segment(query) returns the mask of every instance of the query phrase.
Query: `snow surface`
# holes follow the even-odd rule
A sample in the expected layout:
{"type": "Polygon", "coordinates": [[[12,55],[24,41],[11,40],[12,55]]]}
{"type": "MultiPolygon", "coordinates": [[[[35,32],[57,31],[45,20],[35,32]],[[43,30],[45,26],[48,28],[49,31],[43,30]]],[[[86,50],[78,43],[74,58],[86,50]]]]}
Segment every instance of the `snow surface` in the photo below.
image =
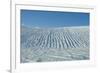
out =
{"type": "Polygon", "coordinates": [[[65,61],[82,60],[88,60],[89,58],[89,43],[90,45],[89,38],[89,28],[88,26],[74,27],[70,27],[54,28],[30,28],[23,26],[21,26],[21,53],[20,51],[21,57],[21,63],[36,62],[42,62],[59,61],[65,61]]]}

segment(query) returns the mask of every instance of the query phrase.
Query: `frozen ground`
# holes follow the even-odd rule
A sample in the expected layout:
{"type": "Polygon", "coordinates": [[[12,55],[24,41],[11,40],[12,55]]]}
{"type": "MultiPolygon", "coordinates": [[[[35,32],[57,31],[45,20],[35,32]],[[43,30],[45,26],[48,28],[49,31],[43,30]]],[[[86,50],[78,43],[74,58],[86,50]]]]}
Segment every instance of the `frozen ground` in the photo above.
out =
{"type": "Polygon", "coordinates": [[[89,42],[90,44],[89,39],[89,28],[88,26],[74,27],[70,27],[54,28],[30,28],[23,26],[21,28],[21,63],[34,62],[41,62],[58,61],[64,61],[81,60],[88,60],[89,58],[89,42]]]}

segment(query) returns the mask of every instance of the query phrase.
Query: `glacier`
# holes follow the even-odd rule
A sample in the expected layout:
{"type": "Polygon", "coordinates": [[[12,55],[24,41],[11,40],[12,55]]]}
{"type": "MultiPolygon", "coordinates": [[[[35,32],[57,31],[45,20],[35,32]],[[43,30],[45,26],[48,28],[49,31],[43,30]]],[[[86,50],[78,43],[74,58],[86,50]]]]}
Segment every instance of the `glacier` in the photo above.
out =
{"type": "Polygon", "coordinates": [[[39,28],[31,27],[33,28],[22,26],[21,27],[21,34],[20,39],[21,37],[20,45],[21,43],[20,56],[20,62],[22,63],[39,62],[45,62],[62,61],[66,61],[83,60],[89,60],[89,50],[90,46],[89,35],[89,26],[83,26],[67,27],[50,28],[39,28]]]}

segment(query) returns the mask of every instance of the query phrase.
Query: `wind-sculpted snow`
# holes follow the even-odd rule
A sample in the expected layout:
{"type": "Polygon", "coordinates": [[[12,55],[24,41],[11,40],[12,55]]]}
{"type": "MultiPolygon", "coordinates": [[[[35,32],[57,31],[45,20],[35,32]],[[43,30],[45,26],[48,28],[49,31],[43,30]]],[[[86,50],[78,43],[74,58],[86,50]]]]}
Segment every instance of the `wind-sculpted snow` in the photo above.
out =
{"type": "Polygon", "coordinates": [[[29,62],[40,62],[57,61],[61,61],[78,60],[88,60],[89,58],[89,42],[90,44],[89,39],[89,28],[88,26],[80,27],[70,27],[54,28],[31,28],[23,27],[22,25],[21,30],[21,61],[22,63],[29,62]]]}

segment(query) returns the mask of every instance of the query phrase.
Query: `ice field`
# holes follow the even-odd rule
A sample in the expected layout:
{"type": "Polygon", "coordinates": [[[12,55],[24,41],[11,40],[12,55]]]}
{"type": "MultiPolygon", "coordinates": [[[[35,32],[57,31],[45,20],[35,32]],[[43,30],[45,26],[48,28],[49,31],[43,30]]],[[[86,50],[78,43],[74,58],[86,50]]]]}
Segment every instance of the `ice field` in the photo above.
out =
{"type": "Polygon", "coordinates": [[[83,60],[88,60],[89,58],[89,48],[90,44],[89,39],[89,27],[87,26],[72,27],[68,27],[52,28],[37,28],[39,27],[35,28],[36,27],[31,28],[23,26],[21,26],[21,50],[20,55],[21,53],[20,59],[21,57],[21,63],[36,62],[43,62],[60,61],[66,61],[83,60]]]}

